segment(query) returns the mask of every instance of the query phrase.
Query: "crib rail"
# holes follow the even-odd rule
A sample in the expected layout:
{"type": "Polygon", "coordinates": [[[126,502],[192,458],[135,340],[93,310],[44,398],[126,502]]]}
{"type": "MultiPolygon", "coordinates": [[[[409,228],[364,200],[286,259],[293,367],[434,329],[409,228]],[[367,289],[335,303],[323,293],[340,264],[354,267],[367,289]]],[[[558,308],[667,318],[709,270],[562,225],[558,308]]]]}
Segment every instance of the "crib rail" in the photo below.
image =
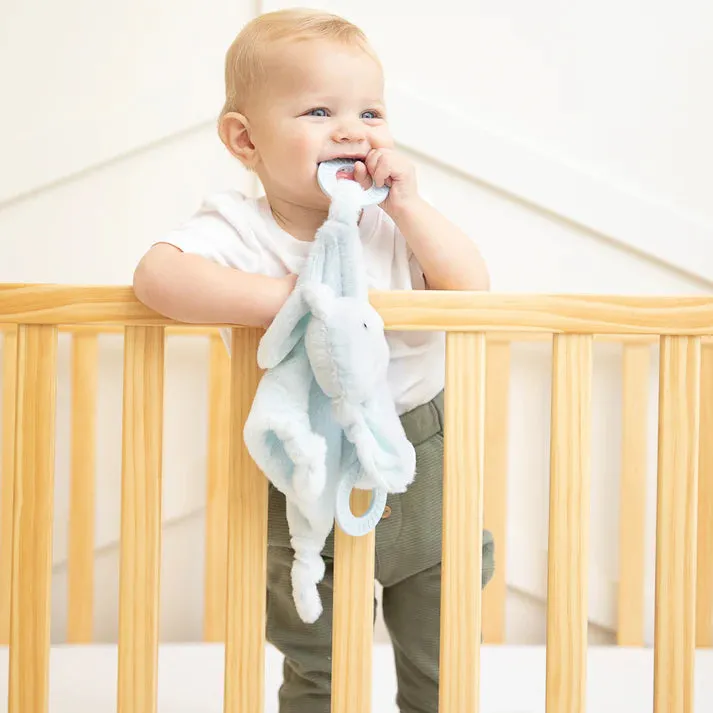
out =
{"type": "MultiPolygon", "coordinates": [[[[713,302],[707,296],[649,297],[594,295],[501,295],[486,293],[418,291],[407,292],[372,292],[371,301],[381,314],[388,329],[482,332],[503,332],[552,334],[559,333],[602,335],[650,335],[709,336],[713,328],[713,302]]],[[[179,323],[155,313],[137,301],[130,287],[78,287],[62,285],[1,284],[0,289],[0,324],[86,325],[163,326],[179,323]]]]}
{"type": "MultiPolygon", "coordinates": [[[[598,335],[633,338],[625,344],[625,429],[632,444],[624,449],[626,512],[639,529],[643,434],[632,415],[641,410],[643,355],[639,338],[644,334],[660,343],[658,487],[656,545],[655,712],[691,710],[697,616],[699,643],[709,645],[712,590],[711,551],[713,485],[709,474],[699,480],[699,465],[713,465],[699,429],[713,418],[711,351],[701,338],[713,334],[713,297],[657,298],[492,295],[430,292],[373,294],[388,329],[445,331],[447,342],[440,710],[478,711],[481,620],[480,570],[484,496],[492,499],[497,528],[504,529],[503,483],[485,477],[487,468],[504,475],[505,411],[489,400],[507,391],[507,345],[512,333],[553,340],[546,700],[548,713],[584,712],[586,676],[592,345],[598,335]],[[486,436],[495,434],[498,450],[486,448],[486,436]]],[[[76,404],[89,404],[95,397],[95,374],[86,382],[78,378],[80,365],[95,362],[93,332],[120,330],[125,334],[123,423],[118,710],[123,712],[156,711],[161,502],[164,342],[169,329],[206,333],[204,328],[179,326],[138,304],[129,288],[0,285],[0,323],[15,325],[4,347],[6,385],[15,385],[4,433],[13,433],[12,454],[3,454],[4,473],[12,472],[12,489],[3,478],[3,513],[12,512],[10,526],[3,517],[3,547],[10,545],[10,713],[39,713],[47,710],[48,686],[54,429],[57,338],[61,327],[75,331],[76,404]]],[[[216,432],[211,458],[209,518],[215,570],[227,561],[225,581],[215,578],[206,598],[206,638],[225,641],[225,710],[255,713],[264,709],[263,685],[267,484],[239,440],[230,440],[227,477],[218,475],[230,433],[240,432],[260,377],[254,362],[260,331],[233,327],[229,393],[211,390],[211,402],[220,414],[230,413],[229,430],[216,432]],[[227,490],[227,508],[219,506],[227,490]]],[[[374,534],[352,539],[337,529],[333,645],[333,710],[337,713],[366,713],[370,708],[373,556],[374,534]]],[[[73,444],[73,515],[88,510],[93,455],[77,439],[73,444]]],[[[81,541],[92,533],[73,523],[70,541],[71,581],[86,597],[92,569],[81,541]]],[[[72,635],[81,641],[91,635],[89,616],[71,609],[72,635]]],[[[643,532],[627,543],[626,559],[643,560],[643,532]]],[[[637,569],[623,589],[641,601],[644,577],[637,569]]],[[[642,637],[638,623],[621,638],[636,645],[642,637]]],[[[212,370],[224,376],[227,361],[212,353],[212,370]]]]}

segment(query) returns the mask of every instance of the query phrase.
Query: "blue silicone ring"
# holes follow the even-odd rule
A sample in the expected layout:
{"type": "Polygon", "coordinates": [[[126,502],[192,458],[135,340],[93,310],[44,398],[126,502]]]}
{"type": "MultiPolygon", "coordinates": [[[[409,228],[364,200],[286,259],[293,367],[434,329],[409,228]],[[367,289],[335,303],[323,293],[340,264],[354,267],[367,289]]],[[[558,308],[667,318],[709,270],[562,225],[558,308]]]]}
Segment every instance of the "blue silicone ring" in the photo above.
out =
{"type": "Polygon", "coordinates": [[[375,528],[382,516],[386,505],[387,497],[387,492],[379,487],[371,490],[372,497],[367,511],[362,516],[355,516],[351,510],[350,499],[353,483],[350,479],[343,479],[338,485],[336,495],[336,519],[339,526],[346,534],[353,536],[363,536],[375,528]]]}
{"type": "MultiPolygon", "coordinates": [[[[325,194],[332,198],[334,188],[338,180],[336,176],[337,172],[341,169],[351,170],[353,173],[355,161],[351,159],[334,159],[319,164],[317,177],[320,187],[325,194]]],[[[362,206],[375,204],[379,204],[385,200],[389,192],[389,187],[385,185],[380,187],[375,186],[372,181],[372,186],[363,192],[362,206]]]]}

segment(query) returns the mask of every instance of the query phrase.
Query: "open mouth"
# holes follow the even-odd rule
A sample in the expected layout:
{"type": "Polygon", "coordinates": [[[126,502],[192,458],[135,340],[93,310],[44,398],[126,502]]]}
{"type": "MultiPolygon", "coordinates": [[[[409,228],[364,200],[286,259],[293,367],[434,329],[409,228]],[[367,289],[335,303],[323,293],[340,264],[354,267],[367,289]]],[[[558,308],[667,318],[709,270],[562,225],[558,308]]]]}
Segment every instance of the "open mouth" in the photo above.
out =
{"type": "Polygon", "coordinates": [[[348,163],[353,163],[359,161],[364,162],[366,158],[365,155],[338,155],[318,162],[318,166],[321,163],[341,162],[348,163]]]}
{"type": "Polygon", "coordinates": [[[365,161],[365,156],[361,155],[344,155],[333,157],[324,163],[333,161],[338,162],[345,162],[345,165],[338,170],[335,175],[337,179],[341,179],[354,180],[354,165],[356,161],[365,161]]]}
{"type": "MultiPolygon", "coordinates": [[[[354,170],[355,162],[365,158],[355,155],[348,156],[344,155],[318,162],[317,177],[317,182],[322,191],[328,196],[333,196],[336,186],[341,179],[354,181],[354,170]]],[[[378,187],[371,181],[371,187],[362,186],[365,190],[361,201],[363,206],[382,203],[385,199],[389,192],[389,188],[385,185],[378,187]]]]}

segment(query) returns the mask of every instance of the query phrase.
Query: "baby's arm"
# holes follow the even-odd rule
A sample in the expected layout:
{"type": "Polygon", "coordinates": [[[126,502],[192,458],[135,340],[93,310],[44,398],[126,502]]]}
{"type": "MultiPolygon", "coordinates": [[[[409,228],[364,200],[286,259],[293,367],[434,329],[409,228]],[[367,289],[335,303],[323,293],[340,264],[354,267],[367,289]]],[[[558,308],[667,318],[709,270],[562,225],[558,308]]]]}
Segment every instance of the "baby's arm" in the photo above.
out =
{"type": "Polygon", "coordinates": [[[168,243],[159,243],[151,248],[140,261],[134,273],[133,286],[137,298],[148,307],[161,314],[181,322],[199,324],[231,324],[260,327],[267,327],[292,291],[296,280],[295,274],[280,278],[249,273],[221,265],[197,254],[185,253],[168,243]]]}
{"type": "Polygon", "coordinates": [[[373,181],[377,186],[390,185],[389,195],[381,206],[392,219],[409,245],[423,272],[427,287],[434,290],[489,290],[490,282],[487,267],[479,251],[472,240],[419,195],[414,164],[405,156],[392,149],[380,148],[369,152],[364,163],[359,162],[355,168],[355,178],[366,188],[373,181]]]}
{"type": "Polygon", "coordinates": [[[455,225],[423,199],[417,197],[392,212],[392,218],[409,245],[423,272],[428,288],[434,290],[489,290],[490,286],[489,274],[485,262],[474,242],[455,225]]]}

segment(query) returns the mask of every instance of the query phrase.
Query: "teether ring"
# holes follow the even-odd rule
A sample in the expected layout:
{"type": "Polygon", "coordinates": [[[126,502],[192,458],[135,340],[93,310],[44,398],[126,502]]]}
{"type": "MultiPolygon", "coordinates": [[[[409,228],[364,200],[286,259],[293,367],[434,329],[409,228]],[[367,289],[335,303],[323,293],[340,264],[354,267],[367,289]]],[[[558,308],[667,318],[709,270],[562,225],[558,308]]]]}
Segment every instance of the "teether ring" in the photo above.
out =
{"type": "MultiPolygon", "coordinates": [[[[319,164],[317,177],[320,187],[325,194],[331,198],[338,180],[337,173],[341,170],[347,171],[353,173],[354,170],[355,160],[351,159],[334,159],[319,164]]],[[[362,206],[379,204],[385,200],[389,192],[389,187],[385,185],[380,187],[375,186],[372,180],[372,186],[368,189],[363,191],[362,206]]]]}
{"type": "Polygon", "coordinates": [[[350,495],[360,475],[355,474],[340,481],[337,487],[336,498],[336,520],[340,528],[347,534],[351,536],[363,536],[375,528],[383,514],[387,499],[387,493],[381,488],[372,488],[371,493],[371,498],[369,506],[366,512],[360,516],[355,516],[351,508],[350,495]]]}

